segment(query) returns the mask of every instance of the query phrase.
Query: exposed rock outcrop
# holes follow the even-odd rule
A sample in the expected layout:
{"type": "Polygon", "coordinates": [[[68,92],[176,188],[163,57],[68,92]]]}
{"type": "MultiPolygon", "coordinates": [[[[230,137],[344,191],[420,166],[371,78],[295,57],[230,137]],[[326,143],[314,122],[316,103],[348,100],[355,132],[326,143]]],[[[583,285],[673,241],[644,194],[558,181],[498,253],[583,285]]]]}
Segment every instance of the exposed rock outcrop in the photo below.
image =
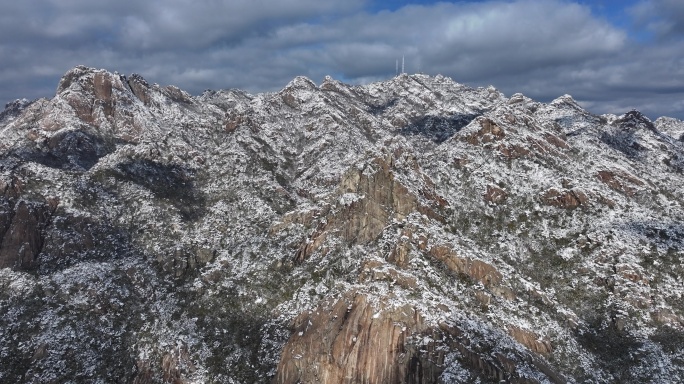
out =
{"type": "Polygon", "coordinates": [[[428,367],[412,364],[413,355],[406,353],[405,343],[410,336],[425,329],[420,314],[412,307],[387,308],[387,303],[370,303],[367,295],[351,292],[331,305],[318,308],[314,311],[303,313],[295,319],[292,336],[284,348],[275,381],[279,383],[317,382],[336,383],[407,383],[422,382],[409,379],[415,377],[423,377],[426,382],[434,382],[438,377],[428,367]]]}
{"type": "Polygon", "coordinates": [[[447,268],[457,274],[464,274],[470,278],[483,284],[488,287],[497,287],[502,281],[502,275],[494,267],[483,261],[460,257],[448,246],[442,245],[431,246],[429,253],[431,256],[445,264],[447,268]]]}
{"type": "Polygon", "coordinates": [[[622,193],[630,197],[634,196],[639,191],[639,187],[643,187],[645,183],[636,177],[623,171],[602,170],[597,173],[598,179],[612,189],[622,193]]]}
{"type": "Polygon", "coordinates": [[[58,200],[52,199],[46,203],[30,202],[21,199],[12,209],[6,206],[0,217],[0,234],[2,238],[0,245],[0,268],[12,268],[16,270],[27,270],[35,268],[38,262],[37,257],[42,250],[45,234],[45,230],[51,219],[58,204],[58,200]]]}
{"type": "MultiPolygon", "coordinates": [[[[387,158],[375,158],[365,169],[353,169],[344,174],[338,189],[341,196],[339,202],[339,210],[330,214],[321,222],[313,233],[301,245],[295,257],[295,261],[300,262],[306,259],[321,246],[330,233],[341,237],[347,242],[365,244],[377,239],[391,222],[404,220],[411,212],[423,213],[428,217],[442,221],[444,220],[439,210],[446,208],[444,199],[434,194],[424,192],[420,195],[414,194],[396,178],[394,167],[395,159],[389,154],[387,158]],[[418,196],[423,196],[424,204],[418,196]]],[[[423,182],[432,183],[418,170],[414,170],[423,178],[423,182]]]]}
{"type": "Polygon", "coordinates": [[[485,201],[495,204],[500,204],[504,202],[508,197],[508,193],[503,189],[493,185],[488,185],[484,197],[485,201]]]}
{"type": "Polygon", "coordinates": [[[552,188],[541,194],[541,199],[544,204],[566,209],[574,209],[587,204],[589,200],[588,196],[582,191],[578,189],[562,190],[552,188]]]}

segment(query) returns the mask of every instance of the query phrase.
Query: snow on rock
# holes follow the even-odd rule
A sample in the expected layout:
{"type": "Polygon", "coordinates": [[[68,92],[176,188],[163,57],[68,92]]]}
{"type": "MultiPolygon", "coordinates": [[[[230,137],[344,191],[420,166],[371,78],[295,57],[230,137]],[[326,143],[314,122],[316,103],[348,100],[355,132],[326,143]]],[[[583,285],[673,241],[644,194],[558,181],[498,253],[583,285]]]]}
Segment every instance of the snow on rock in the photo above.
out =
{"type": "Polygon", "coordinates": [[[52,99],[13,101],[0,115],[0,364],[1,382],[113,381],[156,382],[490,382],[678,382],[683,380],[684,296],[684,218],[682,122],[668,117],[651,121],[637,111],[599,116],[584,109],[567,94],[545,105],[518,93],[508,98],[492,86],[474,89],[443,76],[407,75],[366,85],[349,85],[327,77],[320,86],[299,76],[278,92],[251,95],[239,90],[207,91],[195,97],[175,87],[148,83],[145,79],[80,66],[65,73],[52,99]]]}

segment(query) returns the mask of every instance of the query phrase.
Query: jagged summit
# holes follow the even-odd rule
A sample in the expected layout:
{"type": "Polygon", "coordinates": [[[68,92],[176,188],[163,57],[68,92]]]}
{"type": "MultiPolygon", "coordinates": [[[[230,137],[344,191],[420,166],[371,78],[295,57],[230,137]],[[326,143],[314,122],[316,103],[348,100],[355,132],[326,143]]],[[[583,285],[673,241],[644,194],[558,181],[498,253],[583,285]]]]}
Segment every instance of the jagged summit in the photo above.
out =
{"type": "Polygon", "coordinates": [[[308,78],[304,76],[297,76],[282,90],[284,91],[294,89],[312,90],[317,88],[317,85],[313,81],[308,78]]]}
{"type": "Polygon", "coordinates": [[[568,94],[565,94],[555,99],[551,102],[551,104],[556,105],[567,105],[572,106],[578,109],[582,109],[577,103],[572,96],[568,94]]]}
{"type": "Polygon", "coordinates": [[[658,130],[667,134],[671,137],[678,139],[680,141],[684,142],[684,122],[678,119],[667,117],[659,117],[654,123],[658,130]]]}
{"type": "Polygon", "coordinates": [[[141,77],[78,66],[64,74],[53,98],[11,103],[0,116],[0,331],[0,382],[123,381],[138,383],[197,382],[355,383],[588,382],[679,382],[684,380],[684,313],[681,305],[684,247],[684,122],[663,117],[653,122],[635,110],[622,115],[594,115],[566,94],[547,104],[517,93],[508,97],[494,87],[472,88],[444,76],[404,75],[366,85],[350,85],[328,77],[319,85],[299,76],[278,92],[253,95],[239,90],[206,91],[196,97],[174,86],[151,85],[141,77]]]}
{"type": "Polygon", "coordinates": [[[17,99],[13,101],[6,104],[4,110],[0,114],[0,124],[7,124],[13,119],[19,116],[24,109],[32,103],[28,99],[22,98],[24,99],[17,99]]]}
{"type": "Polygon", "coordinates": [[[613,124],[618,125],[625,130],[648,129],[652,130],[656,130],[656,129],[652,121],[647,117],[643,115],[640,111],[636,110],[632,110],[621,116],[612,122],[613,124]]]}

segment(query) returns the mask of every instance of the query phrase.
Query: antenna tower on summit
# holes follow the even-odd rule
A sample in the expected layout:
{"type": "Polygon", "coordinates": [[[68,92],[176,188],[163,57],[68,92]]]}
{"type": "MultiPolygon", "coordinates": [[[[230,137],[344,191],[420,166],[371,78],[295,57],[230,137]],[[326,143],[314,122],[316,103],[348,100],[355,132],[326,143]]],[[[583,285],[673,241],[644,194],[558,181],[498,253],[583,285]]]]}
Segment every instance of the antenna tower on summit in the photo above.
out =
{"type": "Polygon", "coordinates": [[[402,55],[402,62],[401,73],[403,74],[405,73],[404,68],[405,68],[404,65],[404,55],[402,55]]]}

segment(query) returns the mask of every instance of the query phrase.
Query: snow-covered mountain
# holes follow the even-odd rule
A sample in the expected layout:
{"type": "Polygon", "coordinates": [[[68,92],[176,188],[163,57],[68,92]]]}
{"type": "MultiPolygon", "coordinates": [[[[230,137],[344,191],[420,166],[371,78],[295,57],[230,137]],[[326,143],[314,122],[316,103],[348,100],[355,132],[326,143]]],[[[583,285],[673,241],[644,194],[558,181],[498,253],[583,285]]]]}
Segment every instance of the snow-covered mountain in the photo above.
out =
{"type": "Polygon", "coordinates": [[[54,98],[11,102],[0,115],[0,382],[251,383],[448,383],[683,382],[684,374],[684,122],[666,117],[653,122],[635,110],[620,116],[591,114],[566,94],[546,105],[519,94],[507,97],[493,87],[473,89],[441,76],[401,75],[385,82],[353,87],[327,77],[321,85],[299,76],[279,92],[253,95],[237,90],[207,91],[195,97],[175,87],[147,83],[143,78],[78,66],[63,75],[54,98]]]}

